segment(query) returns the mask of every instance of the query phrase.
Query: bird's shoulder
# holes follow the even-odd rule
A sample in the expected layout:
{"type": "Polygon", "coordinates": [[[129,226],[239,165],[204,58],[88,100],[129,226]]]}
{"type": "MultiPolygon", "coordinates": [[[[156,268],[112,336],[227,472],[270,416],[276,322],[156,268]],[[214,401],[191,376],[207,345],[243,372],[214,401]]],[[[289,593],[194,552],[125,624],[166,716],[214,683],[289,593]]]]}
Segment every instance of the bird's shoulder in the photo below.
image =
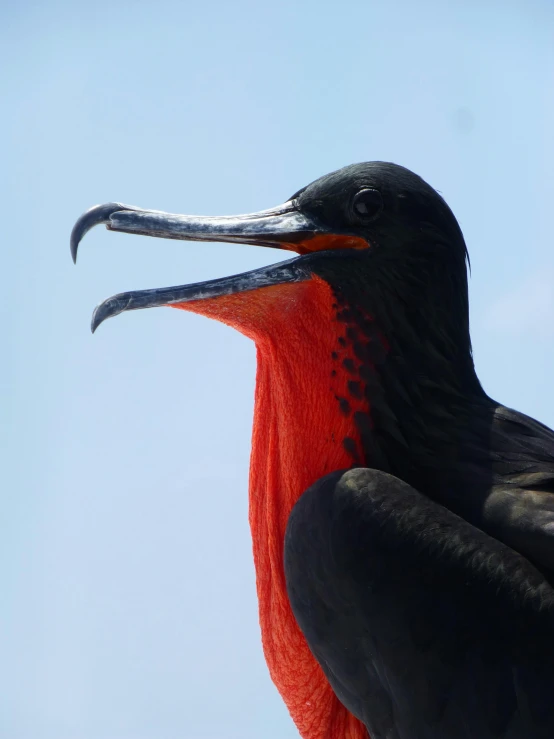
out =
{"type": "Polygon", "coordinates": [[[545,425],[527,415],[502,405],[496,405],[493,410],[487,440],[481,453],[487,457],[486,474],[489,480],[480,505],[478,520],[474,523],[490,534],[530,559],[545,572],[554,573],[554,432],[545,425]]]}
{"type": "Polygon", "coordinates": [[[527,488],[537,487],[554,492],[554,431],[544,424],[523,413],[502,405],[495,405],[490,432],[490,449],[495,465],[495,472],[502,477],[505,483],[527,488]]]}

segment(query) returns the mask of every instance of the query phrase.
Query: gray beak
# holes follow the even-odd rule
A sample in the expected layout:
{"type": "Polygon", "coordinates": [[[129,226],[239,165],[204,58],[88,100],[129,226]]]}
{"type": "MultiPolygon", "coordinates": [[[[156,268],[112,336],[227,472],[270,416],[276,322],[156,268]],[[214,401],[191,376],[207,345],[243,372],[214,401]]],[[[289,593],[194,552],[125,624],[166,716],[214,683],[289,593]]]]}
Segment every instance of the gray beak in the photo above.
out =
{"type": "MultiPolygon", "coordinates": [[[[109,230],[144,235],[191,241],[216,241],[257,245],[302,252],[302,244],[318,236],[324,236],[329,232],[326,228],[299,210],[292,199],[275,208],[239,216],[193,216],[172,214],[113,203],[93,207],[79,218],[72,231],[70,244],[72,257],[75,262],[81,238],[94,226],[104,224],[109,230]]],[[[201,283],[159,289],[135,291],[119,294],[101,303],[95,310],[92,321],[93,331],[107,318],[126,311],[216,297],[286,282],[297,282],[311,278],[309,255],[246,273],[201,283]]]]}

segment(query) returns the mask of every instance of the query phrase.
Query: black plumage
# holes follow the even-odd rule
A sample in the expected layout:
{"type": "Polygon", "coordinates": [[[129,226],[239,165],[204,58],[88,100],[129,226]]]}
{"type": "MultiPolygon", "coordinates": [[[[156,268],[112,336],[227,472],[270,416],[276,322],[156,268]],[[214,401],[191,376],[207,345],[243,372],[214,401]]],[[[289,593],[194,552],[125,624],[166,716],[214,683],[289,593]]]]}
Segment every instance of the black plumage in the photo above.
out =
{"type": "Polygon", "coordinates": [[[303,494],[290,516],[285,545],[285,567],[290,602],[308,643],[341,701],[366,724],[372,739],[546,739],[554,734],[554,596],[543,574],[517,553],[388,473],[362,468],[330,474],[303,494]]]}

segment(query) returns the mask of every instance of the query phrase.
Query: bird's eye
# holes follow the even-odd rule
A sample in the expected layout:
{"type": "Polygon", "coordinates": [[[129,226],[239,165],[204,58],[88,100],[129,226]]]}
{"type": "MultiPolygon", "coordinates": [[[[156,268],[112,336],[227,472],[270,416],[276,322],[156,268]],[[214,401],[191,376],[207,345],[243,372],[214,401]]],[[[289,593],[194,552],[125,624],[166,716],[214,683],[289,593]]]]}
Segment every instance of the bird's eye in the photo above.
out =
{"type": "Polygon", "coordinates": [[[367,222],[373,220],[379,216],[383,209],[383,200],[381,194],[377,189],[366,188],[357,192],[354,196],[352,203],[352,208],[355,214],[361,219],[367,222]]]}

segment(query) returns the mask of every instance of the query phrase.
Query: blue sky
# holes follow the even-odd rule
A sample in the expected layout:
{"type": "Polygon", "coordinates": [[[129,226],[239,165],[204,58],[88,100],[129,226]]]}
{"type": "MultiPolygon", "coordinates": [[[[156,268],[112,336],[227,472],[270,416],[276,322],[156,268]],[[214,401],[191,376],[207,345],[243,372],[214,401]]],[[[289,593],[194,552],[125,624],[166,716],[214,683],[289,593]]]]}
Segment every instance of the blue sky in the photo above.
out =
{"type": "Polygon", "coordinates": [[[176,212],[216,214],[250,211],[278,204],[317,176],[352,162],[385,158],[412,168],[442,192],[462,224],[472,259],[472,330],[477,368],[490,395],[554,426],[554,290],[552,203],[554,199],[554,7],[551,2],[297,2],[73,2],[2,3],[0,18],[2,181],[3,352],[0,374],[7,433],[2,446],[0,561],[0,735],[16,739],[284,739],[298,735],[268,676],[261,650],[247,514],[247,481],[255,365],[254,346],[233,330],[191,314],[163,309],[128,314],[107,322],[92,338],[88,326],[93,307],[102,298],[126,289],[172,285],[226,275],[282,259],[282,253],[237,245],[185,244],[96,231],[86,236],[76,269],[69,258],[68,237],[75,219],[92,204],[113,200],[176,212]]]}

